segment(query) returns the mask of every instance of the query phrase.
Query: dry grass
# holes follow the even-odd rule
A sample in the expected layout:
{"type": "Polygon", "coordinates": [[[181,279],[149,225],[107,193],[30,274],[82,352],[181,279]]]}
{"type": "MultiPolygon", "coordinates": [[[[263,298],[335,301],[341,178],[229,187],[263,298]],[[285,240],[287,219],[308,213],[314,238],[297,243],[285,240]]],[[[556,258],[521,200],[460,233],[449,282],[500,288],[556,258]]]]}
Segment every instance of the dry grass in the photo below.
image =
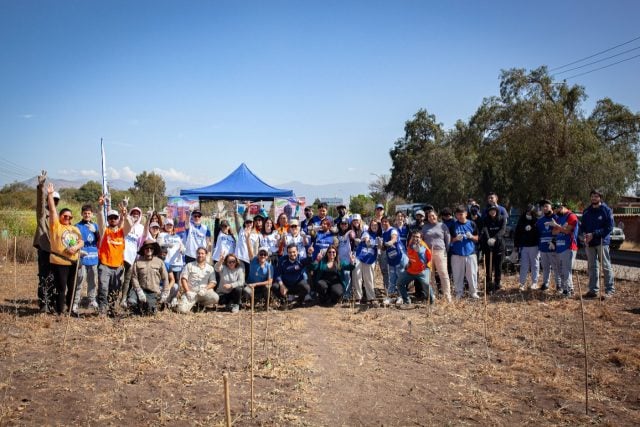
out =
{"type": "Polygon", "coordinates": [[[483,303],[465,301],[453,304],[437,304],[431,311],[421,306],[413,310],[316,307],[268,314],[270,330],[264,347],[265,311],[255,314],[255,360],[256,420],[249,417],[249,313],[206,312],[185,316],[164,312],[153,318],[125,318],[117,320],[92,317],[71,320],[66,348],[60,344],[66,321],[34,314],[35,264],[19,265],[17,291],[13,284],[12,263],[0,266],[5,281],[0,289],[0,405],[0,424],[46,424],[223,425],[222,372],[230,373],[232,412],[236,425],[401,425],[466,424],[525,425],[573,425],[578,424],[637,425],[640,421],[640,312],[638,283],[619,281],[617,297],[605,303],[585,302],[590,364],[589,376],[590,414],[584,415],[583,359],[579,301],[530,292],[518,293],[513,277],[506,278],[506,291],[490,298],[488,309],[488,341],[484,340],[483,303]]]}

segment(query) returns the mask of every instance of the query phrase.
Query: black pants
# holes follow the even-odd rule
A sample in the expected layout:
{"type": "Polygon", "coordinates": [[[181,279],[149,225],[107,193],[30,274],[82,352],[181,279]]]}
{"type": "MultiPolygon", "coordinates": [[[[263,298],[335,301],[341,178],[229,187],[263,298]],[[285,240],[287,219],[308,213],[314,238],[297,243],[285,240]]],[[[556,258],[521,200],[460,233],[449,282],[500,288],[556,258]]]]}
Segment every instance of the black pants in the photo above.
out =
{"type": "Polygon", "coordinates": [[[233,304],[239,305],[241,301],[242,293],[242,286],[236,287],[232,289],[229,293],[222,293],[218,292],[219,296],[219,303],[224,305],[233,304]]]}
{"type": "Polygon", "coordinates": [[[196,258],[195,258],[185,255],[184,257],[185,261],[185,265],[192,262],[196,261],[196,258]]]}
{"type": "Polygon", "coordinates": [[[40,308],[47,307],[45,308],[53,307],[54,303],[55,280],[53,274],[50,262],[50,253],[44,250],[38,249],[38,289],[37,293],[40,308]]]}
{"type": "Polygon", "coordinates": [[[316,288],[319,295],[322,303],[329,303],[333,305],[337,304],[342,298],[344,291],[342,283],[339,281],[328,281],[324,279],[316,280],[316,288]]]}
{"type": "Polygon", "coordinates": [[[310,291],[310,286],[305,280],[301,280],[297,282],[290,285],[286,284],[285,285],[289,294],[297,295],[298,299],[298,303],[302,304],[306,296],[310,291]]]}
{"type": "Polygon", "coordinates": [[[57,292],[56,301],[56,309],[57,313],[62,314],[64,311],[65,302],[69,308],[73,302],[71,300],[73,291],[75,284],[77,263],[72,265],[62,265],[52,264],[52,268],[55,280],[55,284],[57,292]]]}
{"type": "Polygon", "coordinates": [[[504,256],[504,251],[502,246],[497,245],[492,248],[483,248],[484,264],[486,272],[487,289],[491,291],[500,289],[501,285],[502,267],[504,256]]]}

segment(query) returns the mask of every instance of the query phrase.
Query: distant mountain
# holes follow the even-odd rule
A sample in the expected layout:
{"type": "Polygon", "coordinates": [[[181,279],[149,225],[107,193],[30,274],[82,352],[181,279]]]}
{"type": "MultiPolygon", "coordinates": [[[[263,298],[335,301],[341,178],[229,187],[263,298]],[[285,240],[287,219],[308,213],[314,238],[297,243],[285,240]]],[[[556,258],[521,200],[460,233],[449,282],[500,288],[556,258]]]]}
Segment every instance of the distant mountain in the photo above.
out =
{"type": "MultiPolygon", "coordinates": [[[[52,182],[56,189],[75,188],[79,188],[87,182],[91,179],[83,179],[71,180],[52,178],[48,178],[48,181],[52,182]]],[[[126,190],[133,186],[133,182],[122,180],[114,180],[109,182],[109,187],[119,190],[126,190]]],[[[21,183],[25,184],[30,187],[35,188],[37,185],[37,176],[21,182],[21,183]]],[[[93,179],[95,181],[101,181],[93,179]]]]}

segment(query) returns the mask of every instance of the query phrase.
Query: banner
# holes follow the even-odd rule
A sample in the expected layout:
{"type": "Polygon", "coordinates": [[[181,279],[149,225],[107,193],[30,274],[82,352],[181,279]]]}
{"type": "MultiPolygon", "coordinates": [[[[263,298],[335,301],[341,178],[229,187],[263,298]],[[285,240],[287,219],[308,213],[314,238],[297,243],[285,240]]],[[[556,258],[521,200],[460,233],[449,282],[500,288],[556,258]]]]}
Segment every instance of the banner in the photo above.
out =
{"type": "Polygon", "coordinates": [[[187,221],[189,221],[190,212],[195,209],[199,209],[199,200],[195,198],[176,196],[171,196],[167,198],[167,217],[174,219],[174,229],[176,233],[181,233],[185,231],[185,225],[187,221]]]}
{"type": "Polygon", "coordinates": [[[293,197],[291,198],[278,198],[274,199],[275,209],[275,221],[283,213],[286,215],[289,221],[294,218],[299,219],[304,219],[304,208],[306,205],[306,197],[293,197]]]}

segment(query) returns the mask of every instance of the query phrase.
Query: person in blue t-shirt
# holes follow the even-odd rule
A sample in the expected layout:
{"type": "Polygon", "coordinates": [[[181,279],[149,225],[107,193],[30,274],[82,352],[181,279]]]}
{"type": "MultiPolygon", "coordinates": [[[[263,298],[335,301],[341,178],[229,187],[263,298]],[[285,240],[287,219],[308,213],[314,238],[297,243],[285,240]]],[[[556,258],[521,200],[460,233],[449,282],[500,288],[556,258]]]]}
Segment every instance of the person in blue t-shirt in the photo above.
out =
{"type": "Polygon", "coordinates": [[[87,296],[89,299],[89,307],[97,310],[98,306],[96,299],[97,295],[97,286],[98,244],[100,240],[99,227],[93,220],[93,213],[92,206],[87,204],[81,207],[82,220],[75,225],[80,230],[84,244],[81,254],[82,255],[77,277],[75,295],[73,303],[73,312],[77,313],[83,287],[83,282],[86,278],[87,288],[87,296]]]}
{"type": "Polygon", "coordinates": [[[271,287],[271,293],[277,295],[278,290],[277,286],[273,286],[274,270],[272,265],[269,261],[269,248],[265,247],[260,247],[258,251],[258,255],[251,260],[247,282],[247,286],[244,288],[244,292],[250,297],[252,292],[256,291],[254,295],[255,300],[262,299],[266,300],[267,294],[267,287],[271,287]]]}
{"type": "Polygon", "coordinates": [[[456,295],[456,299],[462,299],[464,292],[464,280],[466,276],[469,287],[470,298],[474,299],[478,299],[477,288],[477,271],[478,273],[477,258],[475,252],[475,246],[478,241],[478,230],[474,222],[467,219],[467,211],[465,205],[459,205],[455,210],[456,220],[450,228],[451,242],[451,264],[456,295]]]}
{"type": "Polygon", "coordinates": [[[556,286],[560,283],[559,269],[557,263],[557,259],[555,251],[555,238],[552,233],[553,228],[548,225],[549,222],[557,222],[558,218],[553,211],[551,201],[545,199],[540,201],[539,204],[542,208],[543,215],[537,220],[536,225],[538,232],[538,247],[540,255],[540,267],[542,270],[543,281],[540,289],[544,291],[548,289],[552,269],[554,274],[554,278],[556,286]]]}

